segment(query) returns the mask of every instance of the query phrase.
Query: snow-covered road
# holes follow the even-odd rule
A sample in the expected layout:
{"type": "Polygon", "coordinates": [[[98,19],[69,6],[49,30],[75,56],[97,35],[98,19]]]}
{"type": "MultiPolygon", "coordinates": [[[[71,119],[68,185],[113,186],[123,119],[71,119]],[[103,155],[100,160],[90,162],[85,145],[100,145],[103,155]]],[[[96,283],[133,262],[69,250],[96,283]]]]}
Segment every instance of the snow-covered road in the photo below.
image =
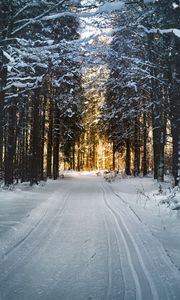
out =
{"type": "Polygon", "coordinates": [[[165,300],[180,299],[180,273],[169,258],[161,244],[148,228],[126,203],[123,198],[114,193],[110,185],[103,181],[102,177],[86,176],[73,178],[65,178],[60,185],[58,180],[54,185],[51,194],[47,194],[47,198],[32,209],[30,214],[22,219],[15,227],[9,228],[1,237],[0,256],[0,300],[86,300],[95,299],[99,300],[112,299],[129,300],[133,299],[140,300],[160,299],[165,300]]]}

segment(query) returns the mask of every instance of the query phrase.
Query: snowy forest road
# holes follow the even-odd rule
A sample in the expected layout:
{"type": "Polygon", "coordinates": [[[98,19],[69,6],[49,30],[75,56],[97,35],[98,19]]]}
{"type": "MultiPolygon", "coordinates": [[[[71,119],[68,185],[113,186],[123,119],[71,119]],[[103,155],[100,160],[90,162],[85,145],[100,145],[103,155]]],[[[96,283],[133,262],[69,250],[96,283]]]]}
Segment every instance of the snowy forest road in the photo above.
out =
{"type": "Polygon", "coordinates": [[[170,260],[162,246],[149,230],[133,212],[124,200],[113,192],[110,184],[104,182],[101,177],[85,176],[66,178],[60,186],[58,182],[54,184],[54,190],[50,197],[39,205],[17,226],[16,230],[10,230],[2,237],[0,251],[0,300],[88,300],[92,299],[99,300],[112,299],[129,300],[134,299],[138,300],[163,299],[180,299],[180,274],[170,260]]]}

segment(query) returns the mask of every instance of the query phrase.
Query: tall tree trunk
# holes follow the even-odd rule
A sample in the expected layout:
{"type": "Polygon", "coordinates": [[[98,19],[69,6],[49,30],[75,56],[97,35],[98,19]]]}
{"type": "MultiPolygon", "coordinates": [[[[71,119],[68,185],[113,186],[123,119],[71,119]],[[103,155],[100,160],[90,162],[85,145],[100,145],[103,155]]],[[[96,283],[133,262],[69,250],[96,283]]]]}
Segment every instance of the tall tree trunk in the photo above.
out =
{"type": "MultiPolygon", "coordinates": [[[[22,183],[27,179],[26,170],[26,166],[25,168],[26,164],[26,130],[25,126],[26,126],[25,120],[23,115],[22,131],[22,137],[20,158],[21,162],[21,181],[22,183]]],[[[24,109],[24,113],[25,115],[25,111],[24,109]]]]}
{"type": "Polygon", "coordinates": [[[81,170],[80,161],[80,145],[78,145],[78,151],[77,164],[77,170],[80,171],[81,170]]]}
{"type": "MultiPolygon", "coordinates": [[[[96,138],[94,133],[93,140],[93,144],[92,159],[92,170],[95,170],[96,168],[96,138]]],[[[83,165],[84,167],[84,164],[83,165]]]]}
{"type": "Polygon", "coordinates": [[[54,136],[53,152],[53,179],[56,180],[59,176],[59,138],[57,135],[55,138],[54,136]]]}
{"type": "Polygon", "coordinates": [[[7,122],[5,150],[5,185],[9,185],[13,184],[14,178],[14,164],[16,149],[16,109],[16,104],[14,101],[8,104],[10,105],[7,107],[6,114],[7,122]]]}
{"type": "Polygon", "coordinates": [[[146,112],[144,112],[143,115],[143,157],[142,166],[143,172],[143,176],[146,176],[148,172],[147,159],[147,119],[146,112]]]}
{"type": "MultiPolygon", "coordinates": [[[[157,68],[151,68],[152,77],[151,82],[152,87],[151,91],[152,109],[152,119],[153,135],[153,139],[154,173],[154,179],[156,179],[159,181],[164,181],[164,156],[165,134],[165,128],[164,103],[164,97],[162,89],[164,89],[162,87],[157,80],[158,80],[158,77],[157,68]]],[[[160,63],[155,54],[154,43],[154,36],[155,35],[152,34],[148,35],[149,39],[148,38],[149,52],[149,58],[151,62],[155,64],[155,63],[160,64],[160,63]]]]}
{"type": "Polygon", "coordinates": [[[172,133],[173,151],[173,157],[172,170],[174,178],[174,181],[176,186],[180,185],[180,83],[179,85],[180,79],[180,52],[179,54],[180,43],[179,39],[172,33],[170,36],[170,44],[172,51],[172,55],[171,55],[169,64],[170,64],[170,77],[171,82],[170,97],[170,106],[171,116],[170,114],[171,120],[172,133]]]}
{"type": "Polygon", "coordinates": [[[6,85],[7,79],[7,68],[8,67],[4,66],[4,58],[3,53],[0,49],[0,179],[3,179],[3,142],[3,130],[5,121],[4,118],[4,100],[5,94],[4,90],[3,90],[6,85]]]}
{"type": "Polygon", "coordinates": [[[125,168],[125,172],[127,175],[131,175],[131,151],[130,144],[131,146],[130,141],[130,140],[128,137],[126,140],[126,159],[125,164],[126,162],[125,168]]]}
{"type": "Polygon", "coordinates": [[[40,134],[39,123],[40,118],[39,114],[40,98],[39,92],[40,93],[39,89],[37,88],[34,93],[32,101],[32,115],[33,119],[32,128],[31,145],[32,149],[31,158],[31,177],[30,181],[31,185],[36,184],[38,184],[39,178],[39,171],[40,159],[40,155],[39,150],[40,152],[39,141],[40,134]]]}
{"type": "Polygon", "coordinates": [[[0,179],[4,178],[3,177],[3,136],[4,120],[4,110],[3,112],[4,104],[4,93],[2,92],[0,92],[0,179]]]}
{"type": "Polygon", "coordinates": [[[135,120],[134,137],[134,176],[138,176],[139,175],[139,171],[140,157],[140,153],[139,136],[139,125],[138,118],[136,115],[135,120]]]}
{"type": "Polygon", "coordinates": [[[72,155],[72,169],[75,170],[75,145],[73,146],[72,155]]]}
{"type": "Polygon", "coordinates": [[[172,168],[174,178],[175,186],[176,186],[180,185],[180,122],[176,122],[174,121],[172,126],[173,126],[172,130],[173,144],[173,170],[172,168]]]}
{"type": "Polygon", "coordinates": [[[22,157],[23,139],[23,120],[24,110],[23,105],[22,103],[18,103],[18,114],[16,128],[16,139],[17,143],[16,147],[15,164],[15,172],[14,176],[18,184],[19,179],[21,179],[22,175],[22,157]]]}
{"type": "Polygon", "coordinates": [[[45,132],[46,116],[46,108],[47,110],[46,103],[46,97],[43,97],[42,101],[41,110],[41,118],[40,123],[41,127],[40,136],[41,136],[40,141],[40,166],[39,170],[40,174],[40,180],[44,180],[44,155],[45,139],[45,132]]]}
{"type": "Polygon", "coordinates": [[[165,122],[164,118],[160,112],[156,110],[158,108],[156,107],[153,112],[153,142],[154,162],[154,179],[156,179],[161,182],[164,181],[164,153],[165,139],[166,129],[165,122]]]}
{"type": "Polygon", "coordinates": [[[49,106],[49,120],[48,135],[47,152],[47,176],[48,178],[52,178],[52,154],[53,138],[53,108],[54,110],[53,100],[51,96],[49,100],[50,101],[49,106]]]}
{"type": "Polygon", "coordinates": [[[60,134],[59,130],[60,126],[59,121],[59,110],[57,104],[56,102],[54,112],[54,124],[53,141],[53,177],[55,181],[59,176],[59,146],[60,134]]]}
{"type": "Polygon", "coordinates": [[[117,169],[116,168],[116,164],[115,157],[116,149],[115,144],[113,141],[113,145],[112,149],[113,148],[112,150],[113,154],[112,152],[113,156],[112,154],[112,160],[113,170],[117,169]]]}
{"type": "MultiPolygon", "coordinates": [[[[31,160],[30,145],[29,139],[30,135],[30,131],[26,123],[25,138],[25,153],[24,160],[25,176],[26,180],[29,181],[30,179],[30,164],[31,160]]],[[[26,122],[28,121],[28,117],[27,116],[27,120],[26,122]]],[[[27,114],[28,116],[28,113],[27,114]]]]}

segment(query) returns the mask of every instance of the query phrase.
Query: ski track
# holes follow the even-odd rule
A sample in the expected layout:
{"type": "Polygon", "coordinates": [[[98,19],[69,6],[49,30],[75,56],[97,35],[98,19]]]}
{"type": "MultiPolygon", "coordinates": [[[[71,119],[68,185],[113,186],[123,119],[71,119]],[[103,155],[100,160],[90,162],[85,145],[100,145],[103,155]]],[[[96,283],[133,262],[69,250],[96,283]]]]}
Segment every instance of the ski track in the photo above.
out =
{"type": "Polygon", "coordinates": [[[79,179],[71,180],[61,191],[58,186],[54,193],[41,205],[32,211],[30,215],[17,225],[17,236],[13,239],[13,228],[2,241],[0,252],[1,256],[0,265],[0,300],[12,299],[19,300],[85,300],[89,299],[98,300],[178,300],[180,296],[179,282],[180,274],[171,262],[159,241],[152,234],[136,213],[122,197],[114,192],[110,185],[97,178],[79,179]],[[44,268],[51,272],[47,275],[50,279],[46,278],[46,273],[41,281],[40,276],[42,272],[37,273],[35,283],[36,293],[28,287],[28,291],[23,290],[23,280],[26,285],[29,274],[37,264],[46,262],[46,258],[53,264],[44,268]],[[74,280],[77,273],[80,279],[79,288],[77,290],[74,280]],[[58,265],[51,258],[54,252],[58,265]],[[69,281],[70,286],[64,286],[65,279],[69,281]],[[49,258],[49,249],[54,251],[49,258]],[[24,275],[17,276],[21,269],[24,275]],[[11,279],[14,284],[11,288],[11,279]],[[12,289],[9,293],[8,286],[12,289]],[[46,286],[46,280],[50,285],[46,286]],[[14,298],[12,291],[16,293],[14,298]],[[59,200],[59,193],[62,194],[59,200]],[[79,223],[74,223],[79,219],[79,223]],[[54,250],[51,245],[55,245],[54,250]],[[84,279],[82,274],[86,274],[84,279]],[[71,292],[71,283],[73,287],[71,292]],[[33,219],[34,213],[36,217],[33,219]]]}
{"type": "Polygon", "coordinates": [[[114,216],[115,220],[116,223],[123,238],[125,244],[129,259],[130,263],[132,266],[131,268],[133,272],[136,281],[136,285],[138,286],[139,291],[137,295],[137,299],[142,299],[142,295],[140,285],[138,278],[138,276],[134,268],[133,269],[133,265],[130,252],[130,248],[126,239],[126,236],[129,235],[129,237],[131,240],[134,248],[138,257],[139,261],[140,264],[143,270],[147,280],[151,289],[151,294],[152,292],[153,299],[159,299],[159,297],[154,283],[145,265],[136,242],[135,241],[126,224],[124,220],[121,215],[114,210],[108,203],[106,198],[105,197],[105,202],[108,207],[114,216]],[[120,218],[123,225],[121,228],[118,222],[118,218],[120,218]],[[122,229],[124,226],[125,232],[124,230],[124,234],[122,229]]]}
{"type": "MultiPolygon", "coordinates": [[[[128,275],[127,269],[125,273],[125,268],[123,268],[122,264],[124,259],[126,259],[126,255],[122,255],[122,244],[120,240],[119,239],[119,229],[117,233],[117,229],[116,224],[115,224],[113,219],[109,217],[109,209],[107,209],[107,216],[109,220],[110,218],[111,223],[113,227],[113,233],[115,237],[117,244],[118,248],[119,264],[119,265],[121,268],[122,282],[119,282],[119,284],[122,288],[123,286],[123,295],[121,299],[129,299],[129,293],[126,292],[129,291],[131,288],[128,283],[126,279],[127,279],[129,274],[128,275]]],[[[104,201],[105,194],[104,196],[104,190],[102,190],[103,194],[103,201],[104,201]]],[[[113,256],[113,253],[110,254],[113,256]]],[[[110,295],[110,293],[107,294],[110,295]]],[[[108,299],[110,299],[109,297],[108,299]]],[[[117,299],[119,299],[118,297],[117,299]]]]}
{"type": "Polygon", "coordinates": [[[111,294],[112,286],[112,253],[110,241],[110,235],[106,219],[104,216],[104,221],[106,233],[107,238],[108,254],[107,260],[108,262],[108,283],[106,299],[108,300],[111,294]]]}
{"type": "Polygon", "coordinates": [[[112,215],[114,219],[115,225],[119,233],[122,238],[126,251],[129,264],[130,270],[131,270],[135,285],[136,289],[136,299],[140,299],[139,300],[143,299],[142,296],[142,292],[139,279],[136,271],[133,264],[131,255],[130,251],[130,247],[128,245],[127,241],[123,232],[121,228],[117,219],[116,214],[112,208],[109,205],[106,198],[105,191],[102,187],[103,192],[105,205],[106,205],[109,210],[110,214],[112,215]]]}
{"type": "MultiPolygon", "coordinates": [[[[124,200],[120,195],[113,191],[113,190],[109,185],[108,187],[114,195],[115,196],[121,200],[130,210],[135,217],[142,223],[142,225],[146,227],[146,231],[148,229],[154,240],[155,239],[159,244],[159,241],[150,229],[149,229],[145,223],[143,223],[141,219],[131,206],[130,207],[129,203],[124,200]]],[[[166,248],[165,250],[163,246],[161,243],[160,248],[162,249],[159,249],[163,252],[165,251],[165,255],[162,256],[163,261],[164,259],[163,264],[164,264],[168,267],[170,267],[171,271],[174,272],[175,270],[176,269],[180,275],[180,271],[171,259],[171,258],[168,254],[166,248]],[[168,262],[170,259],[170,265],[168,262]],[[168,260],[167,258],[168,256],[168,260]]],[[[124,214],[127,218],[127,212],[123,211],[124,214]]],[[[132,219],[130,220],[130,223],[132,223],[132,219]]],[[[142,240],[143,246],[144,244],[142,240]]]]}
{"type": "Polygon", "coordinates": [[[166,253],[163,247],[156,238],[150,231],[148,232],[151,238],[148,242],[155,242],[155,250],[159,252],[154,255],[148,251],[148,243],[142,240],[147,237],[146,236],[148,229],[146,225],[142,223],[142,221],[139,217],[131,207],[120,195],[115,193],[111,187],[107,184],[101,184],[107,192],[105,200],[106,205],[113,214],[116,221],[118,223],[121,230],[124,228],[124,237],[129,237],[135,250],[140,264],[148,282],[150,287],[153,299],[170,299],[180,299],[180,290],[174,294],[175,290],[179,284],[174,285],[174,281],[178,281],[178,277],[180,280],[180,274],[176,267],[172,263],[166,253]],[[141,247],[140,249],[132,233],[128,228],[128,225],[131,224],[132,228],[138,223],[142,231],[141,236],[138,234],[136,234],[137,240],[141,247]],[[113,202],[112,201],[113,198],[120,198],[122,205],[116,208],[112,206],[113,202]],[[155,281],[146,266],[148,260],[148,266],[151,266],[153,270],[153,274],[155,275],[155,281]],[[107,202],[107,197],[111,198],[111,206],[108,200],[107,202]],[[160,292],[157,288],[157,284],[159,284],[160,292]],[[143,258],[143,255],[147,255],[143,258]],[[154,258],[159,257],[156,259],[154,258]]]}
{"type": "MultiPolygon", "coordinates": [[[[2,271],[2,264],[5,270],[4,272],[0,274],[0,279],[1,281],[6,280],[9,274],[22,265],[26,258],[34,253],[38,247],[42,242],[43,238],[47,237],[47,232],[53,227],[59,218],[60,217],[62,218],[67,205],[67,202],[70,195],[70,192],[68,191],[67,195],[65,195],[64,201],[62,206],[60,206],[53,216],[50,223],[48,223],[48,226],[43,226],[43,224],[42,224],[46,217],[48,213],[48,211],[47,211],[42,215],[40,219],[31,230],[14,245],[2,255],[3,259],[2,263],[0,263],[0,268],[2,271]],[[13,261],[14,261],[14,257],[16,257],[15,263],[10,261],[12,260],[7,258],[11,256],[13,261]],[[38,239],[35,239],[34,236],[36,233],[36,231],[38,235],[38,239]],[[40,230],[40,226],[42,227],[40,230]],[[26,244],[25,246],[23,245],[26,244]],[[7,262],[8,264],[5,263],[7,262]]],[[[51,233],[51,239],[53,235],[53,234],[52,230],[51,233]]],[[[52,198],[53,196],[49,197],[52,198]]]]}

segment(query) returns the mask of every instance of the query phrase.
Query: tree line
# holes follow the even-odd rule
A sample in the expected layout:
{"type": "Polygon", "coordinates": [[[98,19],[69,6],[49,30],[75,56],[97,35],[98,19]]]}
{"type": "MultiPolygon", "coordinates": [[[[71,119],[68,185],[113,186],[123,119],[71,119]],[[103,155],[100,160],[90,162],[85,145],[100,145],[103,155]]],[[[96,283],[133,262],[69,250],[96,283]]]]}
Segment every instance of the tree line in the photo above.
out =
{"type": "MultiPolygon", "coordinates": [[[[153,168],[155,178],[160,181],[164,180],[165,167],[174,175],[175,185],[179,185],[180,175],[180,81],[180,5],[178,0],[141,1],[126,1],[126,5],[116,5],[122,9],[116,9],[115,2],[105,6],[107,1],[99,0],[91,5],[81,5],[81,1],[56,0],[52,2],[37,0],[30,3],[26,0],[1,0],[0,5],[0,176],[7,186],[17,181],[28,181],[33,184],[47,178],[58,178],[60,160],[68,162],[69,168],[80,169],[80,155],[78,146],[85,134],[83,123],[86,97],[82,88],[82,68],[93,68],[95,64],[106,65],[109,71],[108,79],[104,80],[103,93],[105,100],[100,106],[101,110],[101,117],[99,123],[93,123],[93,136],[96,136],[96,130],[107,137],[113,144],[113,167],[115,167],[114,157],[117,152],[125,156],[125,173],[137,176],[142,171],[143,175],[147,175],[149,168],[153,168]],[[85,12],[92,8],[95,16],[94,9],[101,5],[100,14],[110,15],[107,26],[110,24],[113,33],[110,44],[103,43],[99,49],[97,43],[81,42],[79,32],[79,16],[86,16],[85,12]]],[[[106,23],[99,23],[100,29],[104,27],[106,23]]],[[[102,87],[95,94],[102,93],[102,87]]]]}
{"type": "Polygon", "coordinates": [[[180,77],[180,6],[179,1],[142,1],[136,2],[131,1],[124,11],[115,16],[113,25],[116,29],[111,44],[111,48],[108,60],[110,75],[106,88],[106,100],[102,110],[103,119],[105,123],[105,129],[107,134],[114,144],[114,151],[125,152],[125,172],[129,175],[132,169],[135,176],[142,171],[144,176],[148,173],[148,169],[152,166],[154,173],[154,178],[160,181],[164,180],[165,167],[173,174],[175,185],[179,185],[180,175],[180,87],[179,83],[180,77]],[[152,146],[147,144],[152,137],[152,146]]]}
{"type": "Polygon", "coordinates": [[[67,43],[77,40],[79,36],[77,32],[78,22],[73,16],[64,16],[63,14],[72,3],[68,1],[57,1],[49,2],[37,0],[30,3],[24,0],[16,1],[0,1],[0,176],[7,186],[19,181],[29,181],[32,185],[46,178],[52,178],[56,179],[59,175],[60,145],[62,156],[68,159],[71,151],[79,137],[81,130],[80,122],[81,116],[80,76],[78,62],[73,61],[73,44],[68,47],[67,43]],[[62,13],[58,19],[44,18],[55,14],[57,13],[62,13]]]}

